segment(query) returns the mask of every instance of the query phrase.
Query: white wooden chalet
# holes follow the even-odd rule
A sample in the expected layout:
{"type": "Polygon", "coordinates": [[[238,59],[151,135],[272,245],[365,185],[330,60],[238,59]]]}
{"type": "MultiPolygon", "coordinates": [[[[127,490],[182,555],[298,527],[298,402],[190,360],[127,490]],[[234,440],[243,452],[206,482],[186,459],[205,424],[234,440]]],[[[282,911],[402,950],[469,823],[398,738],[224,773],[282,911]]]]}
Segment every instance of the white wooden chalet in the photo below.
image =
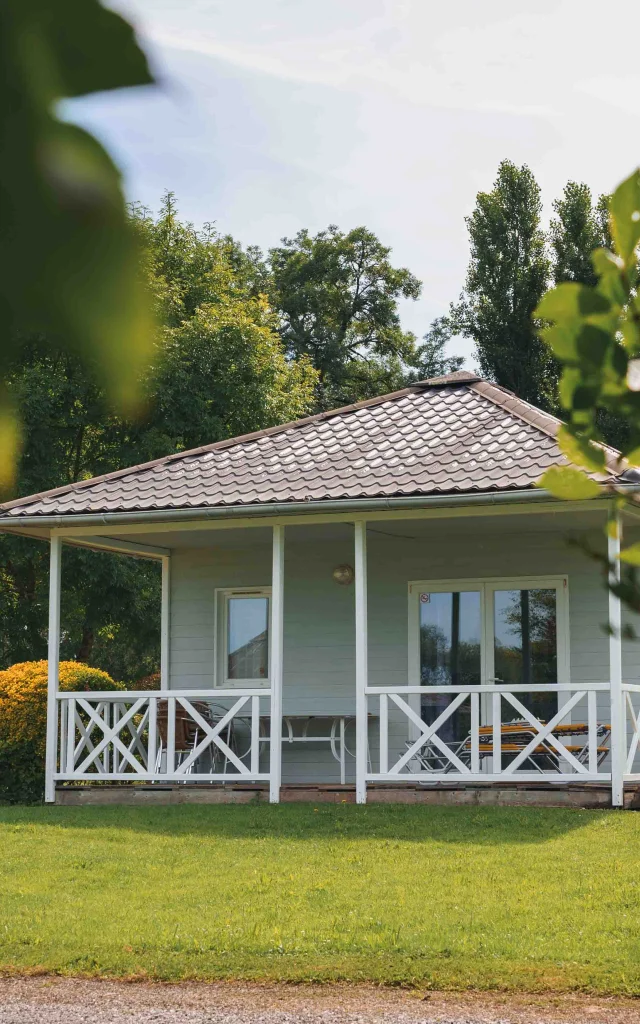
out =
{"type": "MultiPolygon", "coordinates": [[[[412,384],[403,391],[11,502],[0,508],[0,529],[50,541],[49,687],[46,800],[78,781],[127,787],[188,786],[190,791],[261,791],[277,803],[286,787],[329,783],[361,803],[392,787],[598,786],[622,806],[625,784],[640,781],[635,757],[639,738],[640,644],[622,640],[620,604],[603,585],[601,568],[567,539],[584,539],[604,551],[609,500],[559,502],[536,486],[546,467],[564,462],[555,439],[559,421],[469,372],[412,384]],[[61,554],[67,544],[158,560],[162,564],[161,687],[156,691],[59,692],[61,554]]],[[[637,532],[636,512],[622,514],[627,534],[637,532]]],[[[609,556],[615,559],[620,541],[609,539],[609,556]]]]}

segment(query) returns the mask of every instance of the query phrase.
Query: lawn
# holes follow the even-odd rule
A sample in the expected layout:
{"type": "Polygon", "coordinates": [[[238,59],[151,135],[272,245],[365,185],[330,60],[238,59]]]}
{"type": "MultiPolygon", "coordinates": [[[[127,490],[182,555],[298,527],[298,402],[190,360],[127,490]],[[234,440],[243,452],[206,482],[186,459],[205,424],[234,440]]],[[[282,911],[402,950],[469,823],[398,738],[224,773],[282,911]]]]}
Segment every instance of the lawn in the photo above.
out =
{"type": "Polygon", "coordinates": [[[0,971],[34,971],[172,979],[359,980],[440,988],[547,989],[640,994],[640,815],[632,813],[492,808],[320,805],[143,808],[0,808],[0,971]]]}

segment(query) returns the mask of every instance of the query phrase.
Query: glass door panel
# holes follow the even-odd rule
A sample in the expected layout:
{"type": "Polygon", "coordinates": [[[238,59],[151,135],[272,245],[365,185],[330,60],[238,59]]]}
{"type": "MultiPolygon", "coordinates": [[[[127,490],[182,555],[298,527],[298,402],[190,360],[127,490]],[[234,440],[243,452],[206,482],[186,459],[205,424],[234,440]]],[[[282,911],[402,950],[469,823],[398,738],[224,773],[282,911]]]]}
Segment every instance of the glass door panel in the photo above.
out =
{"type": "MultiPolygon", "coordinates": [[[[497,684],[531,685],[532,692],[518,695],[522,703],[541,721],[548,721],[558,710],[557,694],[535,693],[535,685],[558,685],[557,592],[555,588],[499,589],[494,591],[494,679],[497,684]]],[[[503,720],[515,717],[515,709],[512,716],[505,705],[503,713],[503,720]]]]}
{"type": "MultiPolygon", "coordinates": [[[[474,686],[481,684],[481,642],[482,628],[481,595],[479,591],[440,591],[419,593],[419,654],[420,686],[474,686]]],[[[467,700],[443,725],[438,734],[446,743],[466,739],[470,730],[470,717],[469,702],[467,700]]],[[[445,693],[421,694],[421,717],[428,724],[432,724],[451,702],[453,697],[445,693]]]]}

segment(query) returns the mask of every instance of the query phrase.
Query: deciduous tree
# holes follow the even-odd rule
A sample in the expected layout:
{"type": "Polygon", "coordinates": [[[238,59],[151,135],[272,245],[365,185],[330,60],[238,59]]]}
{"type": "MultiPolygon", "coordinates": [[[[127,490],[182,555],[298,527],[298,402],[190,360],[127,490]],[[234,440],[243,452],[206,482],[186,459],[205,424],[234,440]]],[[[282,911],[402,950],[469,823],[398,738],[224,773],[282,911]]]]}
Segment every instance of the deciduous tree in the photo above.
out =
{"type": "Polygon", "coordinates": [[[401,298],[418,299],[422,285],[408,269],[394,267],[390,260],[390,250],[368,229],[360,226],[344,234],[333,225],[313,236],[306,229],[269,251],[269,261],[272,277],[270,296],[281,317],[281,336],[290,357],[308,356],[319,374],[316,402],[318,408],[325,409],[393,389],[403,377],[406,367],[415,358],[415,336],[401,327],[398,303],[401,298]]]}

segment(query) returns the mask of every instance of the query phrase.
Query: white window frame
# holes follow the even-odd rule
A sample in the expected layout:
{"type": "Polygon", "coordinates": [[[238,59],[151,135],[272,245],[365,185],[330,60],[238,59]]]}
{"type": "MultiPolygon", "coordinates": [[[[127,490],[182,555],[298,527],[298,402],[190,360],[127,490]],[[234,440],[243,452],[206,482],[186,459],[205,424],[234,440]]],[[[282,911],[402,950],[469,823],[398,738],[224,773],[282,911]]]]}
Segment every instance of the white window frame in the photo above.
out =
{"type": "MultiPolygon", "coordinates": [[[[569,578],[565,573],[561,575],[493,577],[462,579],[410,581],[408,585],[408,638],[409,646],[408,669],[408,686],[420,685],[419,622],[419,596],[421,592],[441,593],[476,591],[480,593],[481,635],[481,685],[495,684],[494,650],[494,592],[498,590],[556,589],[556,613],[558,685],[569,685],[570,678],[569,578]]],[[[415,711],[419,713],[419,695],[414,695],[413,706],[415,711]]]]}
{"type": "Polygon", "coordinates": [[[272,621],[272,588],[268,586],[250,586],[246,587],[219,588],[215,589],[214,610],[215,634],[214,639],[214,688],[254,688],[259,687],[270,688],[270,650],[272,621]],[[249,679],[231,679],[227,678],[228,656],[228,611],[230,598],[243,598],[266,597],[268,601],[268,673],[266,677],[249,679]]]}

